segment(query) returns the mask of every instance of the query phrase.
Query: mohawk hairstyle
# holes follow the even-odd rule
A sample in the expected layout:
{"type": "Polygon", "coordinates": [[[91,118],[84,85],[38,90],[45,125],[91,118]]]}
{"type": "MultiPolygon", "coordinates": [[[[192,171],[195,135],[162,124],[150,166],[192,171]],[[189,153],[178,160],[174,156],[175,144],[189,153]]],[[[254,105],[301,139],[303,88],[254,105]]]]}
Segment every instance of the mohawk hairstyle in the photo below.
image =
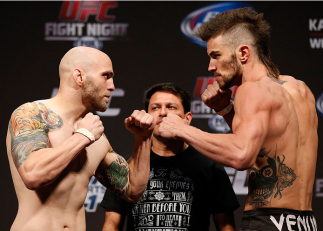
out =
{"type": "Polygon", "coordinates": [[[263,18],[263,13],[258,14],[258,13],[250,8],[246,7],[237,9],[225,11],[217,15],[199,28],[197,34],[203,41],[207,41],[211,38],[221,35],[225,37],[226,45],[230,48],[232,52],[242,43],[246,43],[254,48],[260,61],[265,65],[269,73],[276,78],[278,78],[280,73],[276,65],[271,61],[269,44],[270,42],[270,26],[263,18]]]}

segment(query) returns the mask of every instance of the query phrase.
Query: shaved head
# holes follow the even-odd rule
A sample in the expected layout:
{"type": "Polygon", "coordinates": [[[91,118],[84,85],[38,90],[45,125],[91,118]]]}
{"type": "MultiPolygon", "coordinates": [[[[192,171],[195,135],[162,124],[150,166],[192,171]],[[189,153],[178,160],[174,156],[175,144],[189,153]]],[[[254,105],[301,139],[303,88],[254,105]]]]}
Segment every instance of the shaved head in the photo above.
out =
{"type": "Polygon", "coordinates": [[[107,61],[111,63],[111,59],[104,53],[94,48],[86,47],[75,47],[71,49],[62,57],[59,67],[59,74],[61,79],[68,77],[72,73],[75,68],[78,68],[85,72],[89,72],[90,70],[104,61],[107,61]]]}
{"type": "Polygon", "coordinates": [[[74,47],[67,52],[62,58],[59,66],[60,86],[57,95],[65,97],[62,98],[70,97],[77,101],[82,103],[88,110],[105,111],[107,108],[107,104],[111,95],[111,92],[115,90],[115,87],[113,81],[114,74],[111,59],[103,52],[94,48],[86,47],[74,47]]]}

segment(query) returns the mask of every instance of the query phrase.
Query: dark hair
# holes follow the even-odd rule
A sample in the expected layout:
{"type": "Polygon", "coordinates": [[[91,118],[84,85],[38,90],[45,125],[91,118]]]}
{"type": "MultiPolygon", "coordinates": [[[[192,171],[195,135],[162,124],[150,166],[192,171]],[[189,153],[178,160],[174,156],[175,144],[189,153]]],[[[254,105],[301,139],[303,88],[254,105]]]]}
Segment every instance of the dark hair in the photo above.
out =
{"type": "Polygon", "coordinates": [[[181,98],[181,101],[184,109],[184,113],[186,113],[190,111],[191,101],[191,99],[188,93],[188,92],[172,83],[159,83],[161,84],[157,84],[151,87],[145,91],[143,100],[145,107],[146,110],[148,110],[148,106],[152,95],[157,92],[166,92],[171,93],[181,98]]]}
{"type": "Polygon", "coordinates": [[[252,40],[252,44],[256,51],[258,56],[261,61],[266,67],[270,74],[277,78],[279,75],[279,71],[276,65],[271,61],[270,56],[270,50],[269,46],[270,38],[270,26],[263,18],[263,13],[259,14],[255,11],[250,8],[246,7],[237,9],[225,11],[216,15],[216,16],[206,23],[201,26],[198,30],[198,35],[203,41],[207,41],[211,38],[221,35],[229,37],[226,44],[232,47],[231,48],[235,49],[242,43],[249,39],[249,41],[252,40]]]}

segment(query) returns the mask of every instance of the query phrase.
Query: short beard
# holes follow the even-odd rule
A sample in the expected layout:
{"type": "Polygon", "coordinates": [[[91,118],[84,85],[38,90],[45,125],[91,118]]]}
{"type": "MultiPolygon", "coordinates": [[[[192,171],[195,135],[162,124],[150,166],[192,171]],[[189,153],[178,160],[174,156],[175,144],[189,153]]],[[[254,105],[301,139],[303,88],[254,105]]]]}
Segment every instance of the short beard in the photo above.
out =
{"type": "Polygon", "coordinates": [[[236,55],[234,53],[231,55],[231,59],[228,63],[229,66],[234,70],[234,74],[231,77],[231,78],[227,76],[222,76],[222,77],[224,84],[220,86],[220,89],[225,91],[226,90],[230,88],[233,83],[240,74],[241,67],[239,65],[237,61],[236,55]]]}
{"type": "Polygon", "coordinates": [[[95,86],[93,82],[92,82],[89,77],[88,80],[82,87],[83,92],[82,99],[83,104],[84,104],[92,110],[103,112],[107,110],[108,106],[106,103],[102,103],[102,98],[99,94],[98,96],[99,88],[95,86]]]}

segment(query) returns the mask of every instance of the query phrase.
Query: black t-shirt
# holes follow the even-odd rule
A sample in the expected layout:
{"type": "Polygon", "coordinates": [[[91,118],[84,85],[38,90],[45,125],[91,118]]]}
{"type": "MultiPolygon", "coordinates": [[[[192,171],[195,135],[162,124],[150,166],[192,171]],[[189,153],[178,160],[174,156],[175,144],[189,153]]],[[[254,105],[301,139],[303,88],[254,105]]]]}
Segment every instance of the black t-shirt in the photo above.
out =
{"type": "Polygon", "coordinates": [[[110,210],[127,215],[127,231],[167,231],[205,231],[209,230],[210,219],[209,215],[228,211],[232,211],[238,208],[239,204],[232,188],[231,183],[225,171],[219,168],[216,163],[198,152],[191,145],[188,148],[178,155],[170,157],[163,157],[158,155],[151,151],[150,158],[150,172],[149,181],[145,191],[140,201],[134,204],[125,201],[112,192],[107,190],[101,203],[101,206],[110,210]]]}

